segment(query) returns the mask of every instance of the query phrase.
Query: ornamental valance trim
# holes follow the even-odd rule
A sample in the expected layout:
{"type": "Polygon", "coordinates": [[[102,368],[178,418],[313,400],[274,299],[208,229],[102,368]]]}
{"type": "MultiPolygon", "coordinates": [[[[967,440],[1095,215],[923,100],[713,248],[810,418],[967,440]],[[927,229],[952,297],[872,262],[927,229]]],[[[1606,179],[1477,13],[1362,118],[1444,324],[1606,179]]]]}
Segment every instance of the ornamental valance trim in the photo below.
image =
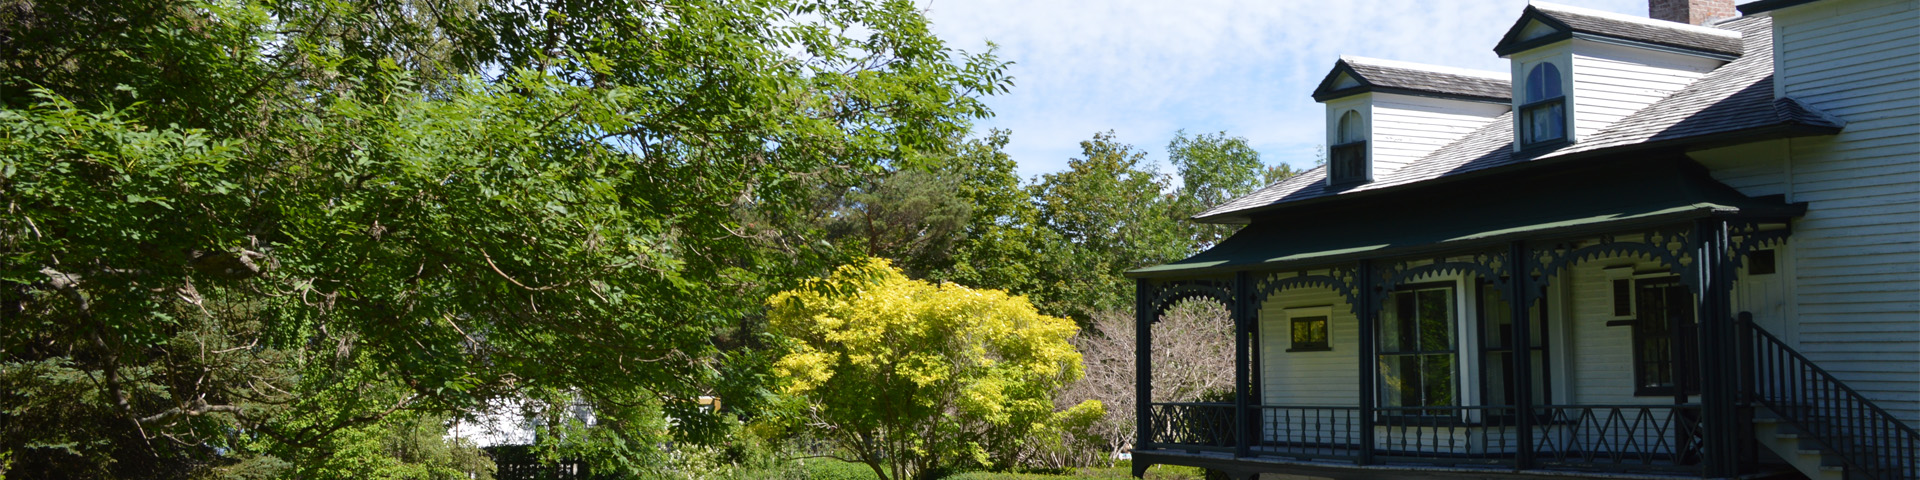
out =
{"type": "Polygon", "coordinates": [[[1252,223],[1213,248],[1183,260],[1127,272],[1131,278],[1164,278],[1206,275],[1242,270],[1322,265],[1339,262],[1489,245],[1519,239],[1547,239],[1667,224],[1706,217],[1789,218],[1804,214],[1805,204],[1788,204],[1780,196],[1750,197],[1712,179],[1705,170],[1684,157],[1665,157],[1585,166],[1545,174],[1492,176],[1402,195],[1392,195],[1290,215],[1254,219],[1252,223]]]}

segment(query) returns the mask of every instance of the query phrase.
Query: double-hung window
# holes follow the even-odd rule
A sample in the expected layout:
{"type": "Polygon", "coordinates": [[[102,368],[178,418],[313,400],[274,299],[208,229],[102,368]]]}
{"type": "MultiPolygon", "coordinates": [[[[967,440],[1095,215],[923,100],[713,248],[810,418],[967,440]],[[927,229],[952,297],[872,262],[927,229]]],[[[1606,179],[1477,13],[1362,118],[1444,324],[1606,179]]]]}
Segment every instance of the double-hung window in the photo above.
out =
{"type": "Polygon", "coordinates": [[[1450,415],[1450,409],[1422,409],[1417,407],[1450,407],[1458,405],[1455,378],[1457,347],[1454,330],[1456,323],[1456,306],[1455,287],[1450,283],[1403,286],[1392,292],[1381,316],[1378,349],[1380,405],[1387,408],[1389,415],[1450,415]]]}
{"type": "Polygon", "coordinates": [[[1526,147],[1548,144],[1566,140],[1565,96],[1563,92],[1561,73],[1553,63],[1542,63],[1532,68],[1526,79],[1523,102],[1519,109],[1521,147],[1526,147]]]}
{"type": "Polygon", "coordinates": [[[1481,388],[1483,405],[1516,405],[1518,382],[1515,358],[1522,351],[1528,356],[1531,367],[1530,390],[1533,405],[1552,404],[1550,384],[1546,299],[1537,299],[1527,318],[1529,339],[1524,346],[1514,340],[1513,333],[1514,323],[1512,307],[1497,285],[1482,279],[1478,293],[1479,317],[1483,334],[1478,344],[1481,352],[1481,388]]]}
{"type": "Polygon", "coordinates": [[[1639,279],[1635,297],[1637,318],[1633,321],[1635,396],[1658,396],[1695,394],[1699,393],[1693,349],[1697,327],[1694,319],[1692,291],[1678,281],[1678,277],[1639,279]]]}

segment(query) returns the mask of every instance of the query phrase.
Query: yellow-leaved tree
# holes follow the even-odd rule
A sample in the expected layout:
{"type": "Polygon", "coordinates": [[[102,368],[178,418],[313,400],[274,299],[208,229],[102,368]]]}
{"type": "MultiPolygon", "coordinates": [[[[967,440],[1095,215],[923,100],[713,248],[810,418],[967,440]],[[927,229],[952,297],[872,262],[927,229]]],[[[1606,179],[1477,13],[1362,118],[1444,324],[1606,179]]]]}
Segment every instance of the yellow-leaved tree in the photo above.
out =
{"type": "Polygon", "coordinates": [[[1046,433],[1089,424],[1105,414],[1097,400],[1056,411],[1053,398],[1056,389],[1082,375],[1081,356],[1068,341],[1078,330],[1071,320],[1039,314],[1027,299],[1000,291],[911,280],[880,258],[837,268],[832,274],[769,298],[771,328],[791,341],[790,350],[774,365],[787,395],[803,404],[810,429],[855,461],[869,465],[883,479],[920,478],[944,468],[985,465],[998,458],[997,452],[1023,449],[1021,443],[1046,433]]]}

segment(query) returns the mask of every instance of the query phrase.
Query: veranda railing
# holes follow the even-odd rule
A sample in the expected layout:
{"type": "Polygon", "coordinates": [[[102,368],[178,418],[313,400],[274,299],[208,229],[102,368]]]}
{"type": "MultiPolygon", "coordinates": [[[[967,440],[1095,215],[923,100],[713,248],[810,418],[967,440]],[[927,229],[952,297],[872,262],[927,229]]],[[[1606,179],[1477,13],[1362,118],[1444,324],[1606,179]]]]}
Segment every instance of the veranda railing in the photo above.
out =
{"type": "MultiPolygon", "coordinates": [[[[1251,455],[1302,460],[1359,462],[1365,449],[1375,463],[1508,467],[1516,465],[1522,453],[1517,409],[1504,406],[1378,407],[1371,418],[1364,418],[1359,407],[1335,406],[1255,406],[1248,409],[1257,430],[1249,434],[1251,455]],[[1373,445],[1363,446],[1363,429],[1371,429],[1373,445]]],[[[1693,471],[1699,469],[1702,437],[1698,405],[1549,405],[1534,407],[1531,420],[1533,446],[1529,460],[1532,464],[1554,468],[1613,471],[1693,471]]],[[[1235,451],[1237,434],[1233,403],[1160,403],[1152,405],[1152,448],[1195,451],[1235,451]]]]}

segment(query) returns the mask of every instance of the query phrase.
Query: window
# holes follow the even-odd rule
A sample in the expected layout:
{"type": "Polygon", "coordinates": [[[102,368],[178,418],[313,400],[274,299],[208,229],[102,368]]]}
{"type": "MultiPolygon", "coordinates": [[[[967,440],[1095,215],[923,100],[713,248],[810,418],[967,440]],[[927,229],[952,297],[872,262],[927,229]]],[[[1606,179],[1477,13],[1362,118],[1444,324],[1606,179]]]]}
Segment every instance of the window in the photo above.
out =
{"type": "Polygon", "coordinates": [[[1612,315],[1610,319],[1624,322],[1610,322],[1609,325],[1618,325],[1630,323],[1634,319],[1633,280],[1636,271],[1632,265],[1607,267],[1603,270],[1611,288],[1611,305],[1612,315]]]}
{"type": "Polygon", "coordinates": [[[1566,124],[1565,105],[1561,74],[1553,63],[1541,63],[1533,68],[1527,76],[1522,104],[1520,108],[1520,135],[1522,147],[1546,144],[1566,140],[1566,124]]]}
{"type": "Polygon", "coordinates": [[[1364,181],[1367,175],[1366,154],[1367,137],[1361,116],[1357,111],[1349,110],[1340,117],[1336,129],[1336,144],[1329,149],[1329,183],[1336,184],[1364,181]]]}
{"type": "Polygon", "coordinates": [[[1753,251],[1747,255],[1746,273],[1750,275],[1767,275],[1777,273],[1777,255],[1775,250],[1770,249],[1753,251]]]}
{"type": "MultiPolygon", "coordinates": [[[[1482,387],[1484,405],[1515,405],[1517,381],[1515,377],[1514,354],[1512,307],[1496,285],[1483,281],[1479,286],[1479,309],[1482,332],[1481,343],[1483,376],[1482,387]]],[[[1530,339],[1525,349],[1530,357],[1532,405],[1552,404],[1547,349],[1547,317],[1546,300],[1542,297],[1528,314],[1528,331],[1530,339]]]]}
{"type": "MultiPolygon", "coordinates": [[[[1392,293],[1381,317],[1378,360],[1380,380],[1381,404],[1386,408],[1407,407],[1448,407],[1458,405],[1455,395],[1455,296],[1452,284],[1427,284],[1401,287],[1392,293]]],[[[1393,411],[1397,415],[1445,415],[1451,413],[1445,409],[1424,410],[1415,408],[1393,411]]]]}
{"type": "Polygon", "coordinates": [[[1331,306],[1294,308],[1287,309],[1287,315],[1290,320],[1291,347],[1287,352],[1327,351],[1331,350],[1328,332],[1328,321],[1330,317],[1331,306]]]}
{"type": "Polygon", "coordinates": [[[1693,296],[1687,287],[1678,282],[1678,277],[1645,278],[1636,282],[1636,317],[1633,327],[1635,396],[1660,396],[1698,393],[1698,383],[1693,361],[1695,328],[1693,296]]]}

